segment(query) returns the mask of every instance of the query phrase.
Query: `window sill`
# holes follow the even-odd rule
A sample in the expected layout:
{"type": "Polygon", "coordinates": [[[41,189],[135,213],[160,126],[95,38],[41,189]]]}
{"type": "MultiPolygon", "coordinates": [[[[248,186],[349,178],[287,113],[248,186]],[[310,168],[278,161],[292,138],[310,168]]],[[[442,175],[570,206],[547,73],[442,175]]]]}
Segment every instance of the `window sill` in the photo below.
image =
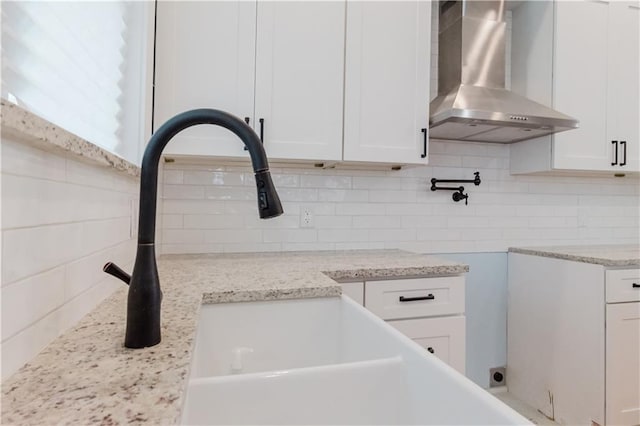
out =
{"type": "Polygon", "coordinates": [[[140,167],[75,135],[24,109],[1,98],[0,103],[0,116],[2,136],[13,137],[22,142],[27,143],[40,149],[61,155],[70,155],[81,161],[91,164],[107,167],[134,177],[140,177],[140,167]]]}

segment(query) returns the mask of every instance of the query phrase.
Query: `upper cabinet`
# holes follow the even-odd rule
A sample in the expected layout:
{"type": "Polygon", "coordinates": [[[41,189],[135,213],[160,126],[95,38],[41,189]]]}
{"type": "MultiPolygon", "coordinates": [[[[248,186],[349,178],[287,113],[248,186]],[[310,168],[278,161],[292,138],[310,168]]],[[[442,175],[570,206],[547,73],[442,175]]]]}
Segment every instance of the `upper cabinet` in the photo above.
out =
{"type": "Polygon", "coordinates": [[[343,100],[345,3],[341,2],[269,2],[257,3],[256,75],[255,116],[258,123],[254,127],[262,136],[268,156],[274,159],[342,160],[342,104],[343,100]]]}
{"type": "Polygon", "coordinates": [[[388,162],[410,164],[426,164],[428,130],[430,67],[430,26],[431,6],[429,2],[347,2],[347,15],[344,132],[344,161],[388,162]]]}
{"type": "Polygon", "coordinates": [[[579,129],[558,133],[554,135],[513,144],[511,148],[511,173],[528,173],[558,170],[593,171],[620,173],[640,171],[638,120],[640,113],[638,106],[639,91],[638,38],[640,12],[637,2],[597,1],[527,2],[513,11],[512,83],[514,90],[541,102],[550,102],[554,108],[580,120],[579,129]]]}
{"type": "MultiPolygon", "coordinates": [[[[426,164],[429,92],[430,4],[426,2],[230,2],[158,2],[157,20],[154,119],[156,128],[177,113],[194,108],[213,108],[225,110],[246,120],[262,138],[268,157],[275,160],[326,162],[367,162],[390,164],[426,164]]],[[[165,153],[180,156],[217,156],[235,158],[249,157],[241,144],[229,131],[211,126],[200,126],[180,132],[166,148],[165,153]]]]}
{"type": "MultiPolygon", "coordinates": [[[[236,116],[249,119],[253,124],[254,98],[256,4],[248,2],[168,2],[162,1],[157,3],[154,117],[154,130],[176,114],[195,108],[211,108],[225,110],[236,116]]],[[[164,150],[164,154],[199,155],[216,155],[230,157],[248,157],[240,140],[228,130],[213,126],[194,126],[177,134],[164,150]]]]}

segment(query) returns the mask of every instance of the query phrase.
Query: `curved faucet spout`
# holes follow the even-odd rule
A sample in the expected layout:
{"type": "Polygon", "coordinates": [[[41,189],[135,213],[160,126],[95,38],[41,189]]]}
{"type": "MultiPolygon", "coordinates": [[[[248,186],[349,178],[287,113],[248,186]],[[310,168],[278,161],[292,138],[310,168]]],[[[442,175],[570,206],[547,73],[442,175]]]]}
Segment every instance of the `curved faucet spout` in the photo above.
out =
{"type": "Polygon", "coordinates": [[[282,207],[269,173],[267,158],[261,141],[252,129],[242,120],[226,112],[213,109],[196,109],[179,114],[169,120],[156,131],[148,143],[142,160],[140,196],[138,246],[134,268],[129,285],[125,346],[129,348],[142,348],[156,345],[161,341],[160,322],[160,306],[162,297],[157,270],[154,245],[156,218],[158,169],[162,151],[170,140],[179,132],[194,125],[207,124],[222,126],[237,135],[248,149],[255,174],[258,197],[258,209],[261,218],[277,217],[283,213],[282,207]]]}

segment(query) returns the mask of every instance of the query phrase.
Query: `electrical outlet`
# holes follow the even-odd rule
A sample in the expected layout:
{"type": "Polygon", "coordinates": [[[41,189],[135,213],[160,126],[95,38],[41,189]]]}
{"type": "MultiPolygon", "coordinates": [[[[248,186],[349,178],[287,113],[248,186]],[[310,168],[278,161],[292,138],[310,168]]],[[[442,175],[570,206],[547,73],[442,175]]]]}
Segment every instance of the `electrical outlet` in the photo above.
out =
{"type": "Polygon", "coordinates": [[[501,386],[506,385],[506,367],[497,367],[490,369],[490,387],[501,386]]]}
{"type": "Polygon", "coordinates": [[[300,227],[303,228],[313,228],[315,227],[315,223],[314,216],[311,210],[307,208],[303,208],[301,211],[300,216],[300,227]]]}

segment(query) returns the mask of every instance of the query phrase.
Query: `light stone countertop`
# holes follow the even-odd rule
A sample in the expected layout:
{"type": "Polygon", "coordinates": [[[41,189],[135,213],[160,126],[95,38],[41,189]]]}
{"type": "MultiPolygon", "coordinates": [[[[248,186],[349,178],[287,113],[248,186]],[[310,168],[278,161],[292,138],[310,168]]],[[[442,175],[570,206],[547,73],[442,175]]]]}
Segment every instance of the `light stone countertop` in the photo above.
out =
{"type": "Polygon", "coordinates": [[[62,155],[70,155],[81,161],[92,164],[97,164],[114,169],[137,178],[140,174],[140,168],[124,159],[78,136],[67,131],[21,107],[1,98],[0,103],[0,118],[2,135],[14,138],[22,142],[27,143],[40,149],[62,155]]]}
{"type": "Polygon", "coordinates": [[[554,258],[572,261],[602,265],[608,267],[619,267],[640,266],[640,245],[591,245],[589,246],[559,246],[537,247],[515,247],[509,248],[509,252],[554,258]]]}
{"type": "Polygon", "coordinates": [[[46,347],[36,358],[2,383],[2,424],[75,424],[179,424],[189,372],[199,310],[202,303],[213,303],[339,296],[342,288],[334,279],[344,282],[374,279],[422,276],[457,275],[468,271],[468,266],[434,257],[393,250],[373,251],[232,254],[222,255],[174,255],[161,257],[158,265],[163,293],[162,314],[162,343],[151,348],[132,350],[123,347],[127,289],[124,285],[75,326],[46,347]]]}

